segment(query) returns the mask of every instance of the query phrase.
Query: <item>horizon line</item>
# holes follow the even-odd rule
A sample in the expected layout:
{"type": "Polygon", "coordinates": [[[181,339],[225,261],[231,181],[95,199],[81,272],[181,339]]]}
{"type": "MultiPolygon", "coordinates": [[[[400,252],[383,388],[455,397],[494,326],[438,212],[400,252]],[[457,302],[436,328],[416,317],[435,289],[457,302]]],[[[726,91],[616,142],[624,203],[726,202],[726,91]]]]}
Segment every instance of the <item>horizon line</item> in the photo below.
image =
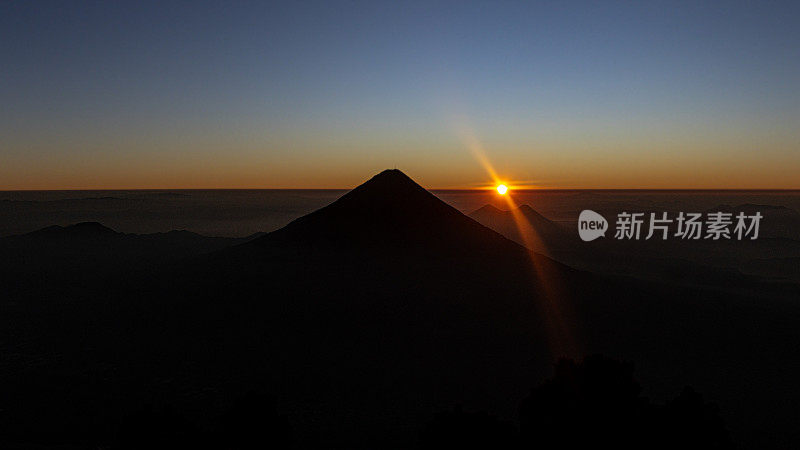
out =
{"type": "MultiPolygon", "coordinates": [[[[800,188],[593,188],[511,188],[509,192],[529,193],[542,192],[564,192],[587,191],[618,192],[800,192],[800,188]]],[[[77,188],[55,189],[0,189],[1,193],[34,192],[69,192],[114,191],[349,191],[358,186],[345,188],[77,188]]],[[[427,188],[423,186],[427,191],[444,192],[483,192],[494,191],[494,187],[480,188],[427,188]]]]}

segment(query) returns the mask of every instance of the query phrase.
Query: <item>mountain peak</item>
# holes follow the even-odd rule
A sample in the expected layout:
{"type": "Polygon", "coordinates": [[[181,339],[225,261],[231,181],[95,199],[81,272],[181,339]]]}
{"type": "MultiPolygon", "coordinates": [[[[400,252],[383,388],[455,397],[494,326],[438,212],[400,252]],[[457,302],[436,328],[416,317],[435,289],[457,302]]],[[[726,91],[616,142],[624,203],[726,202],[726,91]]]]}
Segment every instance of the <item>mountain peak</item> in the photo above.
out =
{"type": "Polygon", "coordinates": [[[368,182],[373,181],[385,181],[404,182],[409,183],[416,184],[411,178],[399,169],[386,169],[381,172],[373,176],[368,182]]]}
{"type": "Polygon", "coordinates": [[[27,234],[29,236],[54,237],[77,237],[84,238],[111,235],[116,234],[114,230],[103,225],[97,222],[82,222],[63,227],[56,225],[44,228],[27,234]]]}
{"type": "Polygon", "coordinates": [[[404,195],[412,195],[433,196],[422,187],[401,171],[397,169],[388,169],[379,173],[347,194],[343,199],[349,197],[356,197],[364,195],[374,196],[381,195],[387,196],[383,200],[392,200],[394,197],[404,195]]]}
{"type": "Polygon", "coordinates": [[[506,216],[512,215],[516,212],[526,215],[542,216],[540,213],[527,204],[524,204],[514,209],[508,210],[500,209],[490,204],[486,204],[468,215],[471,217],[478,215],[484,215],[489,214],[493,215],[506,216]]]}
{"type": "Polygon", "coordinates": [[[533,212],[538,214],[538,212],[534,210],[531,206],[527,204],[523,204],[518,208],[521,212],[526,213],[528,213],[533,212]]]}
{"type": "Polygon", "coordinates": [[[369,222],[375,223],[380,220],[403,221],[411,217],[426,215],[432,217],[443,215],[452,215],[456,210],[445,203],[429,192],[401,171],[396,169],[389,169],[379,173],[346,194],[332,204],[312,214],[338,212],[347,214],[350,218],[360,216],[369,222]]]}
{"type": "Polygon", "coordinates": [[[475,211],[471,214],[484,214],[482,213],[491,214],[502,214],[509,211],[501,210],[493,205],[489,204],[485,204],[485,205],[475,211]]]}

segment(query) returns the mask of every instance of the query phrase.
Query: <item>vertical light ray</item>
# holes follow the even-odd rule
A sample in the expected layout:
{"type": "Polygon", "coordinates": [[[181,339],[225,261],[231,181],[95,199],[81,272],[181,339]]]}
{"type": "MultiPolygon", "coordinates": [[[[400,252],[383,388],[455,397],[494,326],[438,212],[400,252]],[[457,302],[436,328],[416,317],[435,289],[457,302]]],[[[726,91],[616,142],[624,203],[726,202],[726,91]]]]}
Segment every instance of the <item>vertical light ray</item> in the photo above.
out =
{"type": "Polygon", "coordinates": [[[458,120],[455,126],[457,135],[465,146],[468,148],[475,158],[482,166],[487,173],[492,179],[495,184],[499,183],[499,178],[487,156],[482,144],[471,130],[469,126],[466,125],[466,120],[458,120]]]}
{"type": "Polygon", "coordinates": [[[499,184],[505,184],[509,185],[509,191],[504,195],[519,233],[523,240],[523,245],[528,249],[528,253],[534,278],[537,282],[541,299],[540,305],[544,315],[551,352],[555,358],[566,357],[578,357],[580,352],[573,328],[570,324],[572,314],[565,314],[565,310],[568,299],[559,274],[552,270],[554,262],[534,253],[535,249],[540,248],[544,243],[538,235],[533,239],[525,230],[525,224],[536,233],[534,229],[520,211],[513,199],[513,186],[501,180],[490,161],[482,144],[469,127],[465,125],[466,121],[461,120],[456,127],[457,133],[462,142],[470,151],[492,180],[495,186],[499,184]]]}
{"type": "Polygon", "coordinates": [[[574,312],[567,310],[569,306],[569,298],[558,273],[553,268],[555,262],[543,259],[544,257],[533,251],[543,245],[543,241],[534,228],[520,210],[510,192],[504,196],[523,244],[528,250],[534,276],[538,281],[541,291],[542,307],[546,317],[551,350],[556,358],[563,357],[570,357],[575,358],[580,356],[580,350],[575,336],[576,330],[570,324],[574,312]],[[526,232],[526,225],[534,234],[532,236],[526,232]]]}

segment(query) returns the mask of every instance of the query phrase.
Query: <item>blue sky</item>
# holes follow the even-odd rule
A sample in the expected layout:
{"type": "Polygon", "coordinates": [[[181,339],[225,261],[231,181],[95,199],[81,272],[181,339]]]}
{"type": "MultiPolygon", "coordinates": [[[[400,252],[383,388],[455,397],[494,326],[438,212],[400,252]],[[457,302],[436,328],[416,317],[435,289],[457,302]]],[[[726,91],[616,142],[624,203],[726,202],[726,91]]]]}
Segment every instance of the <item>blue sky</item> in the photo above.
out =
{"type": "Polygon", "coordinates": [[[5,162],[0,169],[0,189],[182,187],[349,187],[384,167],[397,165],[429,187],[467,187],[487,183],[486,172],[469,147],[478,145],[499,174],[520,184],[548,187],[685,187],[799,188],[800,148],[800,6],[791,2],[148,2],[11,2],[0,2],[0,131],[5,162]]]}

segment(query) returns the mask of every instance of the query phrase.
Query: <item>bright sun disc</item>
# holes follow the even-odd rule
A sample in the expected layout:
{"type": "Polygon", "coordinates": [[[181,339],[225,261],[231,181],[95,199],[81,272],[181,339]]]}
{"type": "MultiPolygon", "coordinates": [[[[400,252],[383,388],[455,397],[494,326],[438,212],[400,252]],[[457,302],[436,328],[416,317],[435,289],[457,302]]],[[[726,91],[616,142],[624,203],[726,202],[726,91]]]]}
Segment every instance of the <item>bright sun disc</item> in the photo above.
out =
{"type": "Polygon", "coordinates": [[[503,195],[506,194],[506,193],[508,189],[506,186],[501,184],[502,185],[498,185],[496,188],[499,194],[503,195]]]}

